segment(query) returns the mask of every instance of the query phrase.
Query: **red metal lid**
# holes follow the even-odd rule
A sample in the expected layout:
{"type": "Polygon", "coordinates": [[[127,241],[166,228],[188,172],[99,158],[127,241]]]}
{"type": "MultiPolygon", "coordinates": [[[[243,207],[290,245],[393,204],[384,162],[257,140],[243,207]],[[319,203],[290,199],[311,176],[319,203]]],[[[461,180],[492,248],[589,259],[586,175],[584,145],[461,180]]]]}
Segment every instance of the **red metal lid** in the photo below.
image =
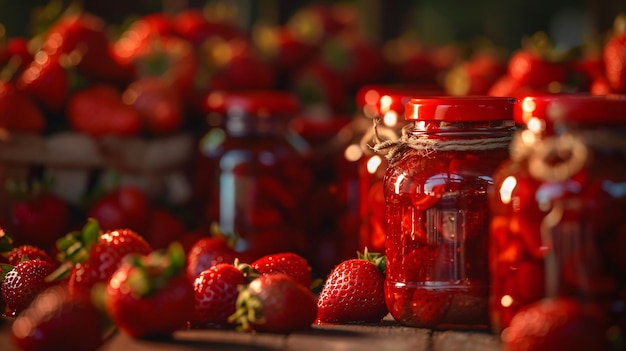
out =
{"type": "Polygon", "coordinates": [[[405,119],[408,121],[438,121],[461,122],[506,120],[512,120],[513,116],[513,108],[518,99],[508,97],[474,96],[441,96],[439,97],[426,97],[414,98],[409,101],[406,106],[405,119]]]}
{"type": "Polygon", "coordinates": [[[205,99],[205,110],[209,112],[228,113],[237,111],[241,113],[255,115],[293,115],[300,111],[300,102],[298,98],[294,93],[282,91],[264,90],[253,91],[216,91],[209,93],[205,99]]]}
{"type": "Polygon", "coordinates": [[[599,96],[586,94],[539,94],[541,95],[527,96],[520,100],[519,108],[516,108],[515,115],[515,121],[526,122],[532,117],[538,118],[543,120],[550,124],[559,121],[571,122],[585,124],[626,124],[626,95],[620,95],[616,94],[599,96]]]}
{"type": "Polygon", "coordinates": [[[377,115],[382,115],[389,111],[393,111],[400,115],[404,114],[406,103],[412,98],[420,96],[439,96],[446,93],[440,88],[429,85],[380,85],[370,84],[362,87],[357,91],[356,98],[356,103],[359,108],[366,109],[377,115]]]}

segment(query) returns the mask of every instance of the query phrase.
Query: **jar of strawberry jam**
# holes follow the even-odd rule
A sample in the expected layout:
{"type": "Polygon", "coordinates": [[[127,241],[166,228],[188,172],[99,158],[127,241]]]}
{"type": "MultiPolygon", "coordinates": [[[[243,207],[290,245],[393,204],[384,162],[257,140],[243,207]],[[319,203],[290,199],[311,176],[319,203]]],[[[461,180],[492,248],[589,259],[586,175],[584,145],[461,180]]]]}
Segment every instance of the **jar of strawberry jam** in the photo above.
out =
{"type": "Polygon", "coordinates": [[[306,162],[310,151],[309,145],[289,128],[289,123],[300,110],[299,100],[291,93],[279,91],[222,91],[209,94],[206,101],[208,112],[223,115],[223,122],[209,130],[199,142],[201,156],[198,161],[196,177],[197,195],[204,209],[204,222],[218,224],[222,232],[239,236],[235,249],[252,258],[282,251],[290,251],[303,255],[307,254],[307,241],[305,231],[307,220],[306,204],[307,192],[312,181],[310,170],[306,162]]]}
{"type": "Polygon", "coordinates": [[[386,224],[385,203],[383,189],[383,179],[388,165],[388,161],[383,152],[374,152],[372,146],[376,143],[385,140],[395,140],[399,138],[402,128],[407,123],[404,119],[404,112],[406,104],[413,96],[442,95],[443,92],[433,87],[421,85],[383,85],[371,84],[360,88],[356,96],[356,101],[359,111],[352,124],[353,129],[358,136],[353,143],[348,144],[344,153],[346,158],[357,163],[358,181],[358,212],[359,216],[358,231],[358,250],[363,250],[366,246],[370,252],[385,252],[386,224]]]}
{"type": "MultiPolygon", "coordinates": [[[[494,331],[504,333],[511,326],[520,312],[547,303],[558,305],[560,301],[578,301],[581,311],[596,310],[596,324],[606,328],[606,336],[621,334],[622,339],[626,328],[626,232],[626,142],[626,96],[596,96],[572,94],[530,96],[521,100],[519,114],[526,127],[518,132],[512,144],[510,160],[503,163],[494,175],[494,187],[489,196],[492,211],[490,256],[492,285],[491,318],[494,331]]],[[[575,330],[564,337],[577,337],[575,330]]]]}
{"type": "Polygon", "coordinates": [[[487,195],[488,188],[492,185],[492,173],[507,157],[514,126],[512,116],[515,99],[500,97],[423,97],[411,99],[406,106],[405,116],[408,123],[398,140],[376,144],[375,149],[388,149],[389,165],[384,178],[384,190],[387,218],[386,252],[387,262],[385,291],[387,305],[392,316],[400,323],[409,326],[435,328],[487,328],[489,323],[488,312],[489,280],[488,261],[488,227],[490,216],[487,195]]]}

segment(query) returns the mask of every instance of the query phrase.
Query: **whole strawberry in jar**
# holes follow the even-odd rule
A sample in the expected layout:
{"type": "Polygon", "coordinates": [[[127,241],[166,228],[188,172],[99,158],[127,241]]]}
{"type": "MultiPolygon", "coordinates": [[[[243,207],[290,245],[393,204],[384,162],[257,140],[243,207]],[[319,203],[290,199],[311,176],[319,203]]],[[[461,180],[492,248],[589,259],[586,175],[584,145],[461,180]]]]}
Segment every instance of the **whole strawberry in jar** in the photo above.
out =
{"type": "Polygon", "coordinates": [[[216,91],[209,94],[206,99],[207,111],[223,116],[221,124],[208,130],[199,143],[199,155],[195,177],[197,203],[203,208],[202,218],[208,224],[217,223],[222,233],[239,236],[235,246],[236,251],[245,252],[254,257],[284,251],[290,251],[304,255],[308,251],[305,230],[307,215],[305,208],[312,177],[306,162],[310,149],[307,143],[290,130],[289,123],[299,111],[300,103],[292,93],[280,91],[264,90],[260,91],[216,91]]]}
{"type": "Polygon", "coordinates": [[[492,173],[508,155],[508,149],[514,128],[512,116],[515,99],[488,97],[432,97],[415,97],[406,104],[405,118],[409,123],[404,127],[400,139],[382,142],[374,146],[374,150],[386,150],[389,164],[383,182],[387,221],[386,253],[387,261],[385,292],[387,305],[392,316],[402,324],[415,327],[440,328],[486,328],[488,324],[489,273],[487,260],[489,235],[488,228],[490,215],[487,192],[493,182],[492,173]]]}
{"type": "MultiPolygon", "coordinates": [[[[626,132],[626,95],[593,96],[584,94],[547,94],[524,97],[520,105],[525,128],[516,135],[510,159],[496,171],[493,191],[489,195],[493,215],[491,226],[491,263],[492,293],[491,316],[494,332],[502,333],[503,341],[510,346],[515,344],[520,330],[526,328],[526,316],[542,306],[561,306],[566,301],[580,311],[594,310],[594,322],[608,343],[623,342],[626,323],[626,263],[623,252],[626,248],[626,223],[623,210],[626,203],[626,144],[623,137],[626,132]]],[[[567,340],[585,344],[581,333],[557,331],[539,336],[543,339],[554,339],[560,345],[567,340]]],[[[551,309],[546,321],[564,313],[563,309],[551,309]]],[[[542,322],[536,327],[548,332],[557,328],[542,322]]],[[[579,322],[572,317],[558,324],[579,322]]],[[[609,349],[597,344],[596,349],[609,349]]]]}

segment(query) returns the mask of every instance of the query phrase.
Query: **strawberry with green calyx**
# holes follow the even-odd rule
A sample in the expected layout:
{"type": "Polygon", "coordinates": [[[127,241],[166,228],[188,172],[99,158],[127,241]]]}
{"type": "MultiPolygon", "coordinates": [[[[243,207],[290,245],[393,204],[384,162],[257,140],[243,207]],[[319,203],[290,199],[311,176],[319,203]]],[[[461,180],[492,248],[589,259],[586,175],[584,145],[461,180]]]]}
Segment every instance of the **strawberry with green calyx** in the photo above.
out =
{"type": "Polygon", "coordinates": [[[138,338],[147,337],[166,336],[183,327],[191,319],[194,308],[194,295],[193,286],[185,273],[185,256],[183,248],[179,243],[175,242],[168,247],[167,251],[157,250],[148,255],[133,254],[126,257],[120,266],[111,277],[106,287],[105,310],[113,322],[123,331],[132,337],[138,338]]]}
{"type": "Polygon", "coordinates": [[[57,283],[46,281],[47,276],[53,272],[55,268],[52,264],[46,261],[37,259],[21,261],[15,266],[5,264],[1,265],[1,286],[0,290],[2,298],[6,305],[5,317],[13,317],[17,315],[29,305],[39,293],[57,283]]]}
{"type": "Polygon", "coordinates": [[[262,274],[247,285],[241,288],[236,303],[237,309],[235,313],[229,317],[228,321],[236,324],[239,331],[250,331],[284,333],[309,329],[315,320],[316,312],[316,298],[309,289],[296,282],[292,277],[282,273],[262,274]]]}
{"type": "Polygon", "coordinates": [[[145,239],[135,232],[129,229],[113,230],[102,232],[97,221],[90,218],[81,230],[72,232],[57,241],[57,247],[59,251],[59,260],[64,263],[48,279],[57,280],[70,273],[68,285],[71,294],[90,294],[94,285],[106,282],[120,265],[123,258],[128,254],[134,253],[143,254],[149,254],[152,249],[145,239]]]}
{"type": "Polygon", "coordinates": [[[361,323],[380,322],[388,312],[385,301],[384,286],[386,263],[386,257],[376,253],[369,253],[366,248],[363,254],[359,253],[357,258],[345,260],[334,267],[325,281],[317,303],[317,324],[323,324],[361,323]]]}
{"type": "Polygon", "coordinates": [[[241,256],[234,248],[239,236],[235,235],[227,235],[221,231],[218,224],[215,223],[211,225],[209,237],[204,237],[196,241],[189,251],[187,258],[187,273],[190,279],[194,279],[203,271],[219,263],[232,263],[236,258],[241,256]]]}
{"type": "Polygon", "coordinates": [[[195,301],[194,314],[190,321],[191,328],[233,328],[234,322],[227,319],[236,312],[236,303],[240,287],[246,285],[252,277],[258,277],[249,265],[239,264],[236,259],[234,264],[228,263],[219,263],[210,267],[199,274],[195,279],[193,284],[195,293],[195,301]]]}

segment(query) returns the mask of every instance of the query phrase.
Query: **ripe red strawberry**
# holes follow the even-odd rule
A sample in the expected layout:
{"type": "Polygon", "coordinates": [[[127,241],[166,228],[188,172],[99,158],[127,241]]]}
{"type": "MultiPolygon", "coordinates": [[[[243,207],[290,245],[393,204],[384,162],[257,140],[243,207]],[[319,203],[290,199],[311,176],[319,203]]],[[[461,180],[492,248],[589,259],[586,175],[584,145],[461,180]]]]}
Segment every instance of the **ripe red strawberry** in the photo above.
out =
{"type": "Polygon", "coordinates": [[[46,127],[46,121],[42,112],[32,99],[26,94],[18,90],[12,82],[0,81],[0,127],[12,131],[35,133],[42,133],[46,127]]]}
{"type": "Polygon", "coordinates": [[[247,280],[242,270],[230,263],[219,263],[203,271],[194,280],[195,302],[194,314],[190,322],[192,328],[228,328],[233,326],[233,323],[228,321],[229,316],[235,313],[236,307],[236,302],[239,292],[239,286],[247,285],[247,280]]]}
{"type": "Polygon", "coordinates": [[[206,237],[199,240],[191,247],[187,256],[187,273],[190,278],[194,279],[203,271],[220,263],[233,263],[236,258],[240,256],[234,249],[234,242],[228,238],[215,227],[212,227],[211,237],[206,237]]]}
{"type": "Polygon", "coordinates": [[[568,350],[572,351],[595,350],[609,350],[606,339],[608,323],[607,316],[596,306],[572,299],[566,298],[540,300],[519,311],[513,318],[509,327],[502,332],[503,350],[510,351],[527,351],[568,350]]]}
{"type": "Polygon", "coordinates": [[[47,252],[40,248],[32,245],[20,245],[10,250],[7,254],[9,264],[14,266],[23,261],[27,260],[31,260],[38,259],[46,261],[50,263],[54,266],[58,266],[59,262],[54,258],[50,256],[47,252]]]}
{"type": "Polygon", "coordinates": [[[89,298],[85,296],[70,296],[66,285],[59,284],[47,289],[40,293],[28,307],[20,313],[12,325],[12,342],[23,351],[65,350],[89,351],[98,349],[105,341],[105,330],[99,310],[94,306],[89,298]]]}
{"type": "Polygon", "coordinates": [[[143,233],[148,223],[150,211],[148,199],[145,193],[140,189],[131,185],[122,185],[106,193],[94,203],[91,206],[88,212],[88,217],[93,218],[97,220],[102,230],[113,230],[123,228],[128,228],[138,232],[143,233]]]}
{"type": "Polygon", "coordinates": [[[163,135],[178,132],[184,121],[184,107],[182,99],[175,87],[160,77],[144,77],[136,80],[129,85],[123,93],[122,100],[130,106],[132,106],[140,112],[143,118],[144,129],[150,133],[156,135],[163,135]]]}
{"type": "Polygon", "coordinates": [[[388,312],[385,301],[384,286],[385,257],[377,254],[371,254],[366,251],[357,258],[343,261],[334,267],[325,281],[317,303],[317,324],[334,323],[380,322],[388,312]]]}
{"type": "Polygon", "coordinates": [[[613,32],[604,47],[603,54],[603,59],[606,79],[614,92],[626,93],[626,15],[623,14],[616,17],[613,28],[613,32]]]}
{"type": "Polygon", "coordinates": [[[134,254],[128,255],[111,277],[106,287],[105,308],[108,315],[115,324],[123,331],[132,337],[136,338],[162,336],[167,336],[179,329],[183,328],[192,316],[194,308],[194,292],[192,283],[185,273],[185,255],[181,245],[173,242],[166,251],[157,250],[148,255],[134,254]]]}
{"type": "Polygon", "coordinates": [[[240,292],[237,301],[237,311],[229,318],[230,322],[235,322],[240,330],[249,331],[284,333],[309,329],[315,320],[316,312],[316,298],[309,289],[304,287],[287,275],[282,273],[273,273],[259,276],[249,283],[247,287],[240,292]]]}
{"type": "Polygon", "coordinates": [[[512,79],[520,86],[525,86],[533,90],[548,90],[551,84],[565,84],[566,74],[565,64],[554,57],[552,44],[548,37],[542,32],[538,32],[529,38],[525,39],[521,48],[514,52],[509,58],[507,68],[507,75],[512,79]]]}
{"type": "Polygon", "coordinates": [[[94,285],[106,282],[120,265],[124,256],[131,253],[144,254],[149,254],[153,250],[148,243],[137,233],[129,229],[123,229],[101,232],[97,221],[91,218],[80,231],[72,232],[57,241],[57,245],[63,265],[55,272],[55,276],[62,276],[67,273],[70,267],[69,287],[71,293],[76,294],[84,293],[89,294],[94,285]]]}
{"type": "Polygon", "coordinates": [[[3,265],[2,270],[5,274],[2,280],[1,291],[3,299],[8,309],[4,312],[4,316],[16,316],[30,304],[38,294],[56,283],[47,281],[46,278],[54,271],[55,267],[50,263],[43,260],[35,259],[23,261],[14,266],[3,265]]]}
{"type": "MultiPolygon", "coordinates": [[[[70,211],[68,203],[58,196],[46,191],[33,191],[13,203],[10,212],[9,228],[14,240],[17,245],[30,244],[47,250],[53,246],[56,240],[66,233],[69,223],[70,211]]],[[[16,196],[22,196],[17,193],[16,196]]]]}
{"type": "Polygon", "coordinates": [[[281,253],[271,254],[259,258],[249,265],[261,274],[282,273],[289,275],[297,282],[305,287],[309,288],[312,282],[311,273],[311,268],[306,258],[291,252],[285,252],[281,253]]]}
{"type": "Polygon", "coordinates": [[[84,12],[64,15],[51,26],[47,31],[41,48],[51,59],[55,59],[64,54],[69,54],[76,51],[81,56],[76,68],[79,73],[94,80],[99,81],[124,84],[130,80],[129,71],[122,66],[113,58],[111,45],[106,32],[106,23],[98,16],[84,12]]]}
{"type": "Polygon", "coordinates": [[[57,58],[50,58],[44,51],[40,51],[37,55],[37,60],[32,61],[22,73],[17,77],[16,86],[21,90],[25,92],[41,105],[43,109],[52,113],[58,114],[62,112],[65,107],[71,88],[71,65],[69,55],[63,55],[57,58]]]}
{"type": "Polygon", "coordinates": [[[67,118],[71,127],[76,131],[85,133],[95,137],[99,137],[107,135],[124,136],[133,136],[139,133],[142,127],[142,119],[140,113],[134,108],[123,103],[121,93],[111,85],[105,84],[97,84],[83,89],[76,92],[70,96],[67,105],[67,118]]]}

